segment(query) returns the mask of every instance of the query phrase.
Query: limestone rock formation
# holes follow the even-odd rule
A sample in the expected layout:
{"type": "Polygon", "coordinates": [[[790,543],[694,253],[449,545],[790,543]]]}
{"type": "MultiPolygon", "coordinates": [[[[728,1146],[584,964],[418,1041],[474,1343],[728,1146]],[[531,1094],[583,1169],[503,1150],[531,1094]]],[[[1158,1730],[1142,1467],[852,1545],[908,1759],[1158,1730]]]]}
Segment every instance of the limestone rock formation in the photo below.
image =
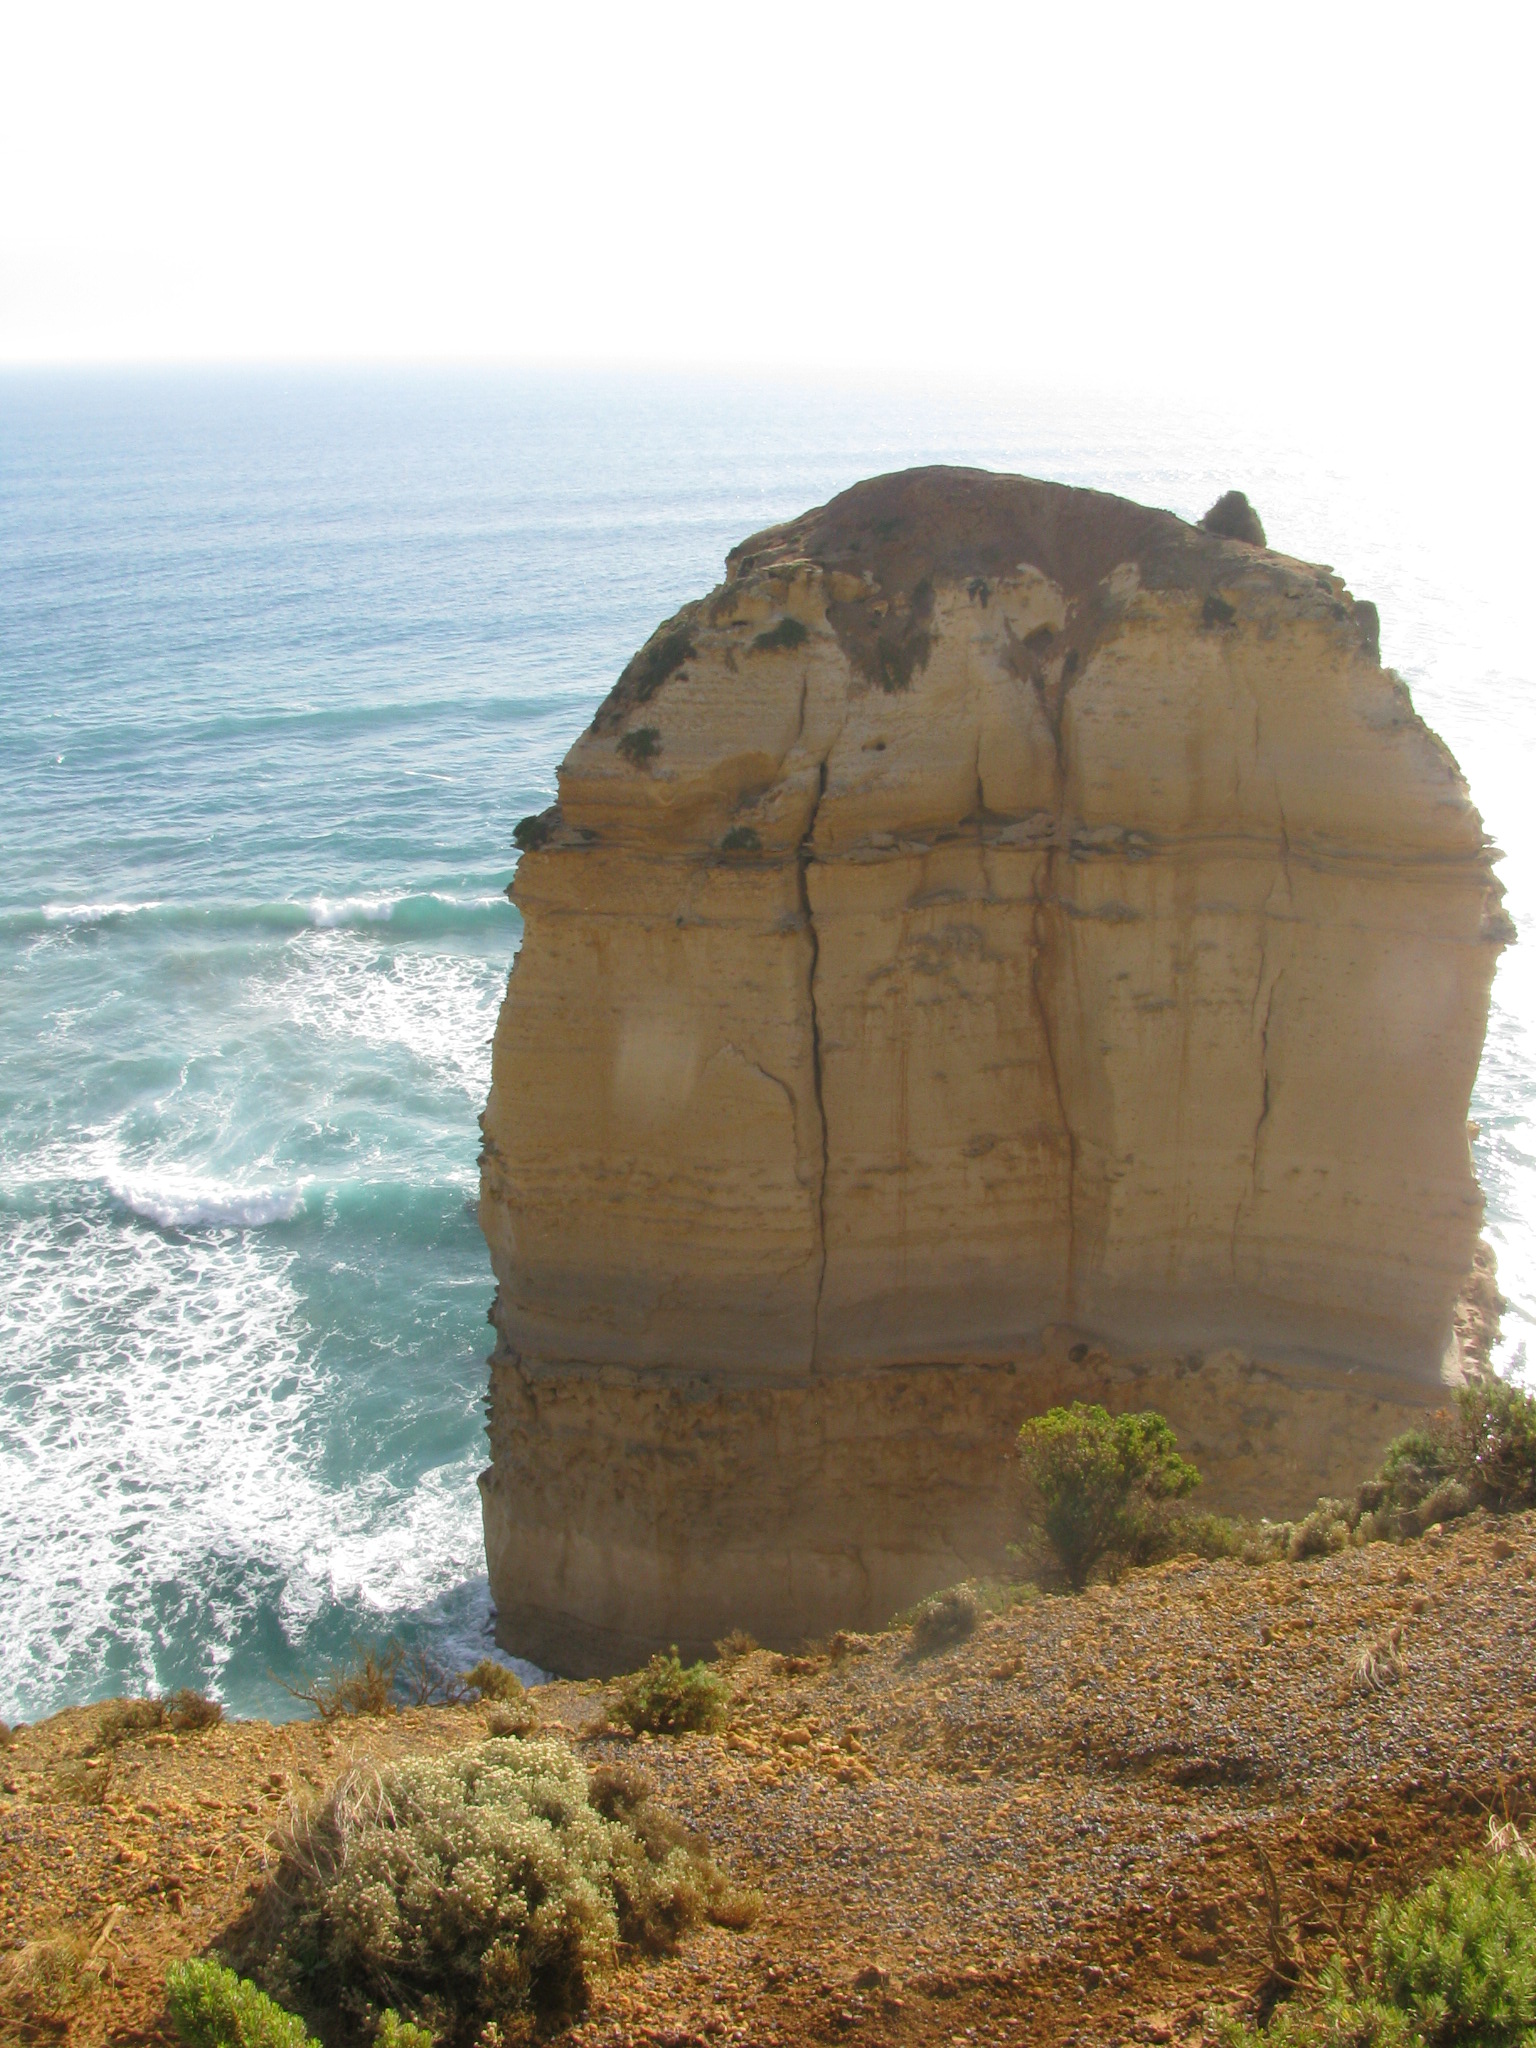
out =
{"type": "Polygon", "coordinates": [[[1353,1479],[1454,1370],[1453,1314],[1482,1220],[1465,1122],[1505,920],[1482,826],[1454,761],[1378,658],[1376,614],[1333,573],[1103,494],[981,472],[933,468],[874,480],[732,551],[724,584],[665,624],[636,656],[560,769],[558,805],[520,830],[524,939],[495,1038],[480,1210],[498,1285],[485,1531],[502,1641],[563,1671],[610,1670],[670,1641],[696,1651],[735,1625],[782,1645],[835,1625],[872,1626],[933,1586],[999,1562],[1012,1511],[1009,1444],[1022,1416],[1073,1394],[1165,1410],[1208,1477],[1205,1499],[1280,1513],[1353,1479]]]}

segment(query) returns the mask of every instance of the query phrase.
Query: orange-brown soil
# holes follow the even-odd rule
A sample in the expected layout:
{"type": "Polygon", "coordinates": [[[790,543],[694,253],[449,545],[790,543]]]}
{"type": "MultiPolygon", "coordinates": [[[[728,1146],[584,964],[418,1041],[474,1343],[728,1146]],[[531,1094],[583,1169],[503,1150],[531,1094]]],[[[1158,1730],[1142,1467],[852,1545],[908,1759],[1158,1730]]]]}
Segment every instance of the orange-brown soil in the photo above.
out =
{"type": "MultiPolygon", "coordinates": [[[[540,1720],[590,1757],[643,1762],[669,1802],[765,1900],[749,1931],[704,1930],[668,1959],[627,1964],[604,1981],[567,2048],[718,2043],[1056,2044],[1199,2040],[1220,2006],[1253,2006],[1281,1953],[1313,1968],[1334,1942],[1356,1942],[1373,1902],[1484,1835],[1488,1815],[1523,1817],[1536,1797],[1536,1514],[1496,1522],[1480,1516],[1406,1547],[1379,1545],[1297,1565],[1171,1564],[1074,1598],[1041,1598],[993,1619],[956,1648],[918,1659],[904,1629],[791,1660],[757,1652],[724,1665],[735,1700],[720,1734],[629,1741],[604,1730],[600,1685],[554,1685],[538,1693],[540,1720]],[[1406,1669],[1394,1682],[1362,1690],[1354,1662],[1396,1626],[1406,1669]],[[1278,1922],[1265,1899],[1264,1859],[1280,1886],[1278,1922]]],[[[350,1759],[454,1747],[485,1736],[480,1710],[443,1707],[343,1725],[231,1723],[199,1735],[140,1737],[93,1761],[100,1709],[76,1709],[21,1733],[0,1757],[0,1940],[12,1949],[61,1928],[94,1949],[98,1986],[63,2028],[37,2030],[0,2014],[5,2037],[133,2044],[166,2041],[162,1977],[172,1959],[217,1946],[262,1886],[272,1833],[289,1801],[315,1795],[350,1759]]]]}

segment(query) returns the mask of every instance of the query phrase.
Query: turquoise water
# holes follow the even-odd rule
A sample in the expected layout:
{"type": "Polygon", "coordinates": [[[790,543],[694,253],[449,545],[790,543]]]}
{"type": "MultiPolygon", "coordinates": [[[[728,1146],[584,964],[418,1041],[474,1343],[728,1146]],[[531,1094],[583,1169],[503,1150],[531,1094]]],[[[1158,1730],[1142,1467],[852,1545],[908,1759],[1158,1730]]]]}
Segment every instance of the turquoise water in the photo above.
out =
{"type": "MultiPolygon", "coordinates": [[[[1525,815],[1536,741],[1530,642],[1497,535],[1448,518],[1442,480],[1258,426],[1141,404],[700,380],[339,374],[0,377],[0,1612],[0,1716],[33,1718],[65,1702],[187,1682],[217,1691],[235,1711],[286,1711],[290,1682],[359,1639],[398,1633],[444,1659],[480,1655],[490,1638],[477,1503],[491,1278],[471,1209],[490,1037],[519,929],[505,891],[515,820],[550,799],[556,762],[651,625],[718,577],[729,544],[867,474],[922,460],[968,461],[1107,486],[1195,516],[1227,484],[1245,485],[1285,550],[1334,563],[1382,608],[1384,650],[1461,757],[1500,843],[1516,921],[1536,910],[1536,827],[1525,815]]],[[[1527,1039],[1536,997],[1519,951],[1505,965],[1474,1115],[1517,1368],[1535,1286],[1536,1146],[1527,1039]]]]}

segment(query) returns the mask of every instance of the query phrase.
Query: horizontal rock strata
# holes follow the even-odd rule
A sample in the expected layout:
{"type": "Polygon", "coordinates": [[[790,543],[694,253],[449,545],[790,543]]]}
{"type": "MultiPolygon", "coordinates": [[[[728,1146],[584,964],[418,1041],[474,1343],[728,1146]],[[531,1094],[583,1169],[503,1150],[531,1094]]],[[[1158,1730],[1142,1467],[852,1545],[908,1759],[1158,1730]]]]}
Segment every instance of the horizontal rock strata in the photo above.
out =
{"type": "Polygon", "coordinates": [[[1006,1448],[1021,1416],[1078,1393],[1167,1411],[1208,1475],[1210,1499],[1281,1513],[1360,1471],[1454,1369],[1453,1312],[1481,1225],[1465,1125],[1497,952],[1508,933],[1480,820],[1452,759],[1378,658],[1376,615],[1332,573],[1098,493],[947,468],[878,479],[733,551],[724,585],[668,622],[636,657],[560,770],[558,805],[526,826],[515,892],[526,934],[496,1035],[480,1208],[498,1285],[486,1533],[503,1641],[564,1670],[610,1669],[662,1641],[697,1648],[734,1625],[781,1643],[833,1625],[870,1626],[932,1586],[998,1562],[1013,1506],[1006,1448]]]}

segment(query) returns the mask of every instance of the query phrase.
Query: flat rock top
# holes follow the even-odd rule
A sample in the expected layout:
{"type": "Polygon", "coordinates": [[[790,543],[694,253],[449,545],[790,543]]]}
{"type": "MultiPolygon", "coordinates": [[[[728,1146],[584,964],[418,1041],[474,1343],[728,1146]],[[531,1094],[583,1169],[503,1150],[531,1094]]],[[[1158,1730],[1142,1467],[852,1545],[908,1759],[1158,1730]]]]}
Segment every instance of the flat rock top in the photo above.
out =
{"type": "Polygon", "coordinates": [[[924,579],[953,582],[1004,575],[1026,565],[1046,575],[1070,599],[1083,595],[1119,564],[1135,561],[1145,574],[1220,557],[1236,545],[1206,534],[1173,515],[1100,491],[975,469],[933,465],[862,481],[819,507],[743,541],[726,557],[728,582],[789,560],[809,560],[824,569],[870,577],[884,594],[910,594],[924,579]]]}

